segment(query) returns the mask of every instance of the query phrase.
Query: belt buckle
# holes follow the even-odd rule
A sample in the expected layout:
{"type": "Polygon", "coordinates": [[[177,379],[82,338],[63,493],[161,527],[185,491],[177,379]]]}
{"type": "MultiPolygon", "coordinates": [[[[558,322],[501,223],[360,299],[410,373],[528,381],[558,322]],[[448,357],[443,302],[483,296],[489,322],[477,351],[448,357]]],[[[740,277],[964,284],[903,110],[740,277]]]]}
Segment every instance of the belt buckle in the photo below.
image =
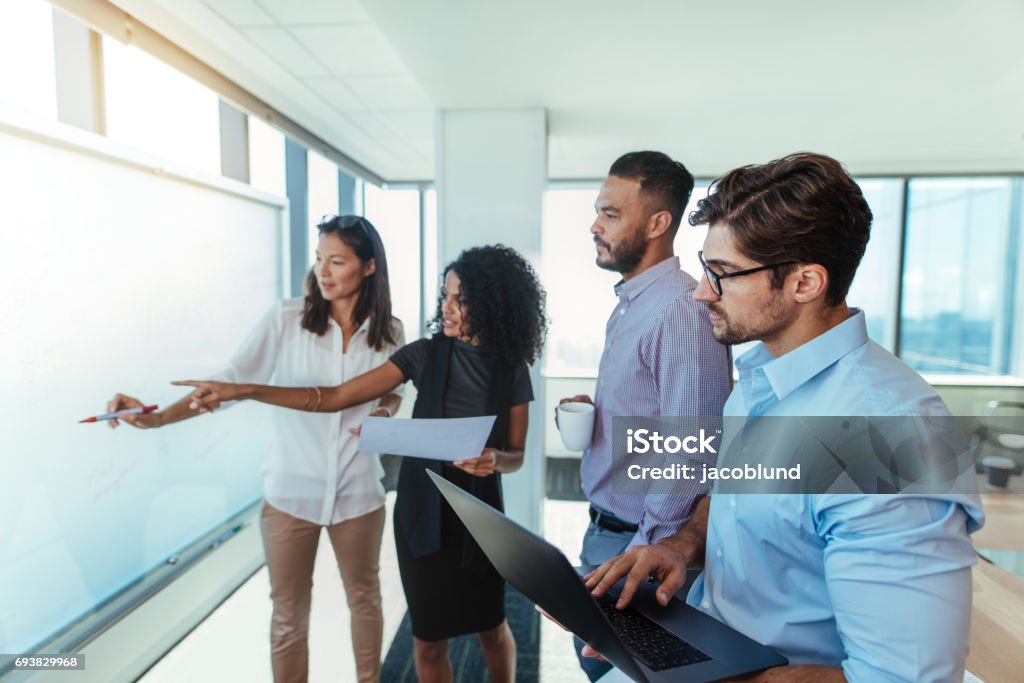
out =
{"type": "Polygon", "coordinates": [[[595,524],[599,527],[616,533],[622,530],[621,525],[618,520],[602,511],[592,507],[592,518],[595,524]]]}

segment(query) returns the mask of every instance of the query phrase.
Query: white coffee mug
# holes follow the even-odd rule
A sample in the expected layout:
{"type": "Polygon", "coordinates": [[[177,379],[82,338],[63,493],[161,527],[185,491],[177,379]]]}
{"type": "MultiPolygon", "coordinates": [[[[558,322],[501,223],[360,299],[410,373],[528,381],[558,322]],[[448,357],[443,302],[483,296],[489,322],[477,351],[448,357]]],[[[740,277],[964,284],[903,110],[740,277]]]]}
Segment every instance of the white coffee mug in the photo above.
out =
{"type": "Polygon", "coordinates": [[[591,441],[595,422],[595,409],[593,404],[582,402],[567,402],[559,405],[557,409],[559,429],[562,441],[566,449],[572,451],[583,451],[589,446],[591,441]]]}

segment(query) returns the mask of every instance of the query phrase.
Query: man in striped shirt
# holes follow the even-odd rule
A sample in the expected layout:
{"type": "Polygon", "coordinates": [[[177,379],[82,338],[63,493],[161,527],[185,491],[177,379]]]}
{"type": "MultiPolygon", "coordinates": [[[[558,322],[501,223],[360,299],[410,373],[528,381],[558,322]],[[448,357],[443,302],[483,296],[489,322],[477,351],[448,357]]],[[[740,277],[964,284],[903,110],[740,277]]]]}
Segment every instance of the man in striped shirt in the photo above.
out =
{"type": "MultiPolygon", "coordinates": [[[[590,230],[594,237],[597,266],[623,274],[615,289],[619,302],[609,317],[594,399],[584,394],[561,400],[594,402],[596,415],[593,438],[581,461],[581,480],[590,505],[591,523],[584,538],[581,560],[584,565],[599,565],[634,544],[652,544],[672,534],[689,519],[696,501],[706,493],[706,485],[679,482],[672,495],[615,491],[612,484],[614,469],[625,464],[625,443],[612,441],[612,417],[703,416],[720,417],[731,388],[729,350],[714,339],[706,308],[692,300],[698,281],[680,269],[679,259],[674,256],[673,242],[695,182],[685,167],[662,153],[646,151],[626,154],[614,162],[595,202],[596,218],[590,230]]],[[[593,681],[609,669],[605,662],[581,657],[581,665],[593,681]]]]}

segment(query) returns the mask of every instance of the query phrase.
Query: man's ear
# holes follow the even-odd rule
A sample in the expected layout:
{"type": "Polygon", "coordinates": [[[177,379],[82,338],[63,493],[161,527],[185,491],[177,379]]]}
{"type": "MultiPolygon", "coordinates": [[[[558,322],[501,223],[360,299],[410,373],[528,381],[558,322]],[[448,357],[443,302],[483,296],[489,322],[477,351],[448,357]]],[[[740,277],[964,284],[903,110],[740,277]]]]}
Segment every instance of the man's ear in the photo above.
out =
{"type": "Polygon", "coordinates": [[[672,216],[670,212],[663,210],[655,213],[648,217],[647,222],[647,235],[649,242],[658,239],[668,232],[672,221],[672,216]]]}
{"type": "Polygon", "coordinates": [[[810,303],[818,299],[823,299],[828,291],[829,277],[827,269],[819,264],[799,264],[793,272],[786,278],[792,282],[794,299],[799,303],[810,303]]]}

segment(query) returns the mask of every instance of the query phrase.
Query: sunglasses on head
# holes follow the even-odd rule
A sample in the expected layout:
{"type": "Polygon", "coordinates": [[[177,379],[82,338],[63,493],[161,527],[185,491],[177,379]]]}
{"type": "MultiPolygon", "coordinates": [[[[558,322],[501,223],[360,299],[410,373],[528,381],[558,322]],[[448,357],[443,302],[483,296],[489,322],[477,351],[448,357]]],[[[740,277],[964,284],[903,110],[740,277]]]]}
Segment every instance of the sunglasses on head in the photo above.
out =
{"type": "Polygon", "coordinates": [[[372,251],[373,247],[373,241],[368,224],[364,217],[353,215],[340,215],[329,214],[322,216],[317,226],[321,230],[336,228],[345,229],[357,229],[361,230],[369,244],[372,251]]]}

